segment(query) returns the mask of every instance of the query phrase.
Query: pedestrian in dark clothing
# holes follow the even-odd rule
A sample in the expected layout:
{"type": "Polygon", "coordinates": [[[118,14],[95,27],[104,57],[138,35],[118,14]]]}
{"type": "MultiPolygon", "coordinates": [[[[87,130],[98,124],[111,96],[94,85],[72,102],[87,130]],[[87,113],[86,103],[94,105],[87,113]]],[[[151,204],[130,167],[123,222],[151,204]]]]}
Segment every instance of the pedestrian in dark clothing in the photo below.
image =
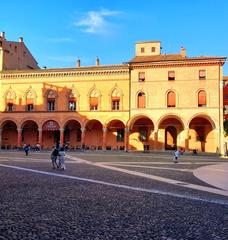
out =
{"type": "Polygon", "coordinates": [[[57,159],[57,158],[59,154],[59,152],[57,148],[54,148],[51,154],[51,158],[53,167],[53,169],[58,168],[57,159]]]}
{"type": "Polygon", "coordinates": [[[25,146],[24,149],[24,150],[27,157],[30,149],[30,145],[29,144],[25,146]]]}

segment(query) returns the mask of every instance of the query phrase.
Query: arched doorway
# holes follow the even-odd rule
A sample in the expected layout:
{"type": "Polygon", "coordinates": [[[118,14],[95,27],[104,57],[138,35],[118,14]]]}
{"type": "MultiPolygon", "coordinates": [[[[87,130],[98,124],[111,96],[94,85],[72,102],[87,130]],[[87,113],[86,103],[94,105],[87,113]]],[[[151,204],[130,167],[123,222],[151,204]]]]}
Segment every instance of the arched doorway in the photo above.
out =
{"type": "Polygon", "coordinates": [[[49,149],[53,147],[55,144],[60,142],[60,128],[59,124],[55,121],[53,120],[49,120],[44,123],[42,128],[43,134],[43,148],[47,148],[49,149]]]}
{"type": "Polygon", "coordinates": [[[201,117],[196,117],[191,120],[189,126],[189,149],[191,150],[195,149],[199,151],[206,152],[216,152],[217,150],[216,138],[214,128],[214,123],[211,121],[206,117],[200,116],[201,117]]]}
{"type": "Polygon", "coordinates": [[[177,146],[177,131],[175,127],[173,126],[167,126],[169,127],[165,128],[165,149],[168,150],[174,150],[177,146]]]}
{"type": "Polygon", "coordinates": [[[38,143],[39,135],[38,130],[38,126],[34,121],[30,120],[28,120],[22,124],[22,143],[30,144],[32,147],[36,145],[38,143]]]}
{"type": "Polygon", "coordinates": [[[185,144],[184,127],[183,123],[177,116],[169,115],[171,116],[166,116],[160,120],[158,127],[159,127],[159,136],[158,149],[163,150],[161,149],[169,150],[173,150],[177,148],[185,148],[185,144]]]}
{"type": "Polygon", "coordinates": [[[154,129],[154,125],[152,121],[152,120],[145,116],[139,116],[131,122],[130,128],[129,141],[129,150],[144,150],[146,147],[146,150],[149,150],[154,148],[154,143],[152,135],[152,133],[154,129]]]}
{"type": "Polygon", "coordinates": [[[119,120],[111,120],[107,125],[107,134],[106,145],[106,149],[111,149],[124,150],[124,142],[125,126],[123,122],[119,120]]]}
{"type": "Polygon", "coordinates": [[[18,137],[17,126],[13,121],[9,120],[7,121],[5,121],[2,125],[2,142],[1,146],[2,148],[7,149],[16,148],[17,146],[17,139],[18,137]]]}
{"type": "Polygon", "coordinates": [[[99,120],[89,120],[86,125],[85,130],[85,144],[88,148],[93,149],[102,149],[103,133],[103,127],[99,120]]]}
{"type": "Polygon", "coordinates": [[[64,144],[68,144],[71,147],[76,148],[80,148],[81,144],[81,124],[76,120],[70,120],[65,124],[64,129],[64,144]]]}

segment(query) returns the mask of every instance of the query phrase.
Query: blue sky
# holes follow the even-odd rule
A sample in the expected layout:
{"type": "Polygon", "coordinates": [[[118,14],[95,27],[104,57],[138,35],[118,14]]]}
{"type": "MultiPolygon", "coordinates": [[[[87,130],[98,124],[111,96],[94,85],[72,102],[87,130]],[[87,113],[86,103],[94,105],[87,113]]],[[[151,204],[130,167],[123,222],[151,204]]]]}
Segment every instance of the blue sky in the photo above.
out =
{"type": "MultiPolygon", "coordinates": [[[[115,64],[126,62],[134,56],[134,45],[136,41],[153,40],[160,40],[162,43],[162,53],[178,53],[182,45],[186,48],[188,56],[228,56],[228,0],[193,0],[189,1],[173,0],[162,0],[158,1],[148,0],[59,0],[55,1],[33,0],[16,1],[12,0],[1,2],[0,27],[0,31],[5,31],[7,40],[18,41],[19,36],[23,36],[25,43],[32,53],[38,62],[40,67],[47,66],[48,68],[63,67],[74,67],[78,57],[80,58],[82,66],[94,65],[97,55],[100,59],[101,64],[115,64]]],[[[224,75],[228,75],[228,62],[224,67],[224,75]]]]}

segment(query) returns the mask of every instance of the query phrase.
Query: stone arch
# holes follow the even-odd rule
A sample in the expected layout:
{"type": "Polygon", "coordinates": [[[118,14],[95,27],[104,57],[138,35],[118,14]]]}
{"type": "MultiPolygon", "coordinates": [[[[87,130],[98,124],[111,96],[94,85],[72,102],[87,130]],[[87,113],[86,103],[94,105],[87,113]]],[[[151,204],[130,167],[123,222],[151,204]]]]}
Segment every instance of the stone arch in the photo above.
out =
{"type": "Polygon", "coordinates": [[[158,146],[159,149],[172,150],[176,149],[177,148],[185,148],[185,134],[184,129],[185,131],[185,125],[183,119],[178,115],[171,113],[163,116],[157,121],[159,139],[158,146]]]}
{"type": "Polygon", "coordinates": [[[85,141],[84,141],[86,148],[95,149],[102,149],[103,139],[103,124],[97,119],[91,119],[86,121],[84,127],[85,125],[85,141]]]}
{"type": "Polygon", "coordinates": [[[5,122],[10,121],[14,122],[16,125],[18,130],[20,128],[20,124],[19,123],[16,119],[9,117],[8,117],[6,118],[1,119],[0,123],[1,129],[3,127],[5,122]]]}
{"type": "Polygon", "coordinates": [[[1,130],[2,128],[1,137],[1,148],[10,149],[15,148],[17,147],[18,131],[18,125],[15,120],[7,119],[6,119],[1,122],[1,130]]]}
{"type": "Polygon", "coordinates": [[[128,123],[129,133],[129,149],[132,150],[143,150],[145,146],[149,149],[153,149],[155,146],[155,142],[153,134],[155,127],[153,120],[150,117],[143,114],[139,114],[134,116],[130,119],[128,123]]]}
{"type": "Polygon", "coordinates": [[[126,126],[130,131],[131,129],[132,123],[133,125],[135,121],[143,117],[148,118],[152,121],[153,125],[155,123],[154,119],[150,116],[146,114],[137,114],[133,116],[127,121],[126,126]]]}
{"type": "Polygon", "coordinates": [[[198,151],[207,152],[217,152],[219,148],[218,143],[216,140],[218,138],[216,129],[216,125],[214,121],[211,118],[211,117],[205,114],[197,114],[191,118],[189,122],[189,148],[190,150],[197,149],[198,151]]]}
{"type": "Polygon", "coordinates": [[[120,150],[124,150],[125,146],[124,142],[125,138],[125,124],[122,120],[115,118],[113,118],[108,121],[107,121],[105,126],[106,128],[106,133],[105,146],[107,150],[112,149],[120,150]]]}
{"type": "Polygon", "coordinates": [[[22,122],[21,127],[22,132],[21,133],[22,139],[22,143],[30,144],[33,148],[39,141],[39,131],[38,133],[39,126],[37,122],[33,120],[29,119],[22,122]]]}
{"type": "Polygon", "coordinates": [[[43,142],[42,140],[43,148],[49,149],[56,145],[58,143],[60,143],[60,125],[58,121],[56,120],[48,119],[44,119],[41,124],[42,128],[42,134],[43,142]]]}
{"type": "Polygon", "coordinates": [[[77,119],[73,118],[70,118],[65,121],[64,121],[63,125],[64,135],[64,144],[65,144],[71,148],[74,149],[80,148],[82,144],[81,145],[82,131],[82,126],[81,122],[77,119]]]}

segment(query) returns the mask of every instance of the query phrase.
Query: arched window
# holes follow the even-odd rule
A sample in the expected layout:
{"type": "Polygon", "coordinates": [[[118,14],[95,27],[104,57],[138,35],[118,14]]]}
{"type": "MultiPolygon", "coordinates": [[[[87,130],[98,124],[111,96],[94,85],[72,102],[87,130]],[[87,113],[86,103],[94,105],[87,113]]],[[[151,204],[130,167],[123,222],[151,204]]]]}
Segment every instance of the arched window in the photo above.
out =
{"type": "Polygon", "coordinates": [[[7,92],[5,96],[6,111],[11,112],[14,110],[14,104],[16,96],[15,92],[10,88],[7,92]]]}
{"type": "Polygon", "coordinates": [[[76,94],[74,90],[70,90],[68,97],[68,110],[71,111],[75,111],[77,108],[77,98],[76,94]]]}
{"type": "Polygon", "coordinates": [[[26,96],[26,110],[28,111],[32,111],[34,108],[35,101],[35,97],[33,92],[31,89],[27,91],[26,96]]]}
{"type": "Polygon", "coordinates": [[[55,111],[56,105],[55,107],[56,96],[56,92],[52,90],[50,90],[47,95],[47,110],[50,111],[55,111]]]}
{"type": "Polygon", "coordinates": [[[146,106],[146,98],[145,93],[141,92],[139,92],[137,96],[137,107],[140,108],[145,108],[146,106]]]}
{"type": "Polygon", "coordinates": [[[112,110],[119,110],[120,108],[120,91],[119,93],[118,89],[114,89],[112,93],[112,100],[111,98],[112,104],[112,110]]]}
{"type": "Polygon", "coordinates": [[[167,97],[167,107],[175,107],[176,105],[175,93],[173,91],[169,91],[171,92],[168,92],[167,97]]]}
{"type": "Polygon", "coordinates": [[[95,89],[93,89],[90,94],[90,110],[98,110],[98,106],[99,94],[97,90],[95,89]]]}
{"type": "Polygon", "coordinates": [[[199,91],[198,96],[198,107],[206,107],[207,103],[206,96],[206,92],[204,90],[200,90],[202,91],[199,91]]]}

